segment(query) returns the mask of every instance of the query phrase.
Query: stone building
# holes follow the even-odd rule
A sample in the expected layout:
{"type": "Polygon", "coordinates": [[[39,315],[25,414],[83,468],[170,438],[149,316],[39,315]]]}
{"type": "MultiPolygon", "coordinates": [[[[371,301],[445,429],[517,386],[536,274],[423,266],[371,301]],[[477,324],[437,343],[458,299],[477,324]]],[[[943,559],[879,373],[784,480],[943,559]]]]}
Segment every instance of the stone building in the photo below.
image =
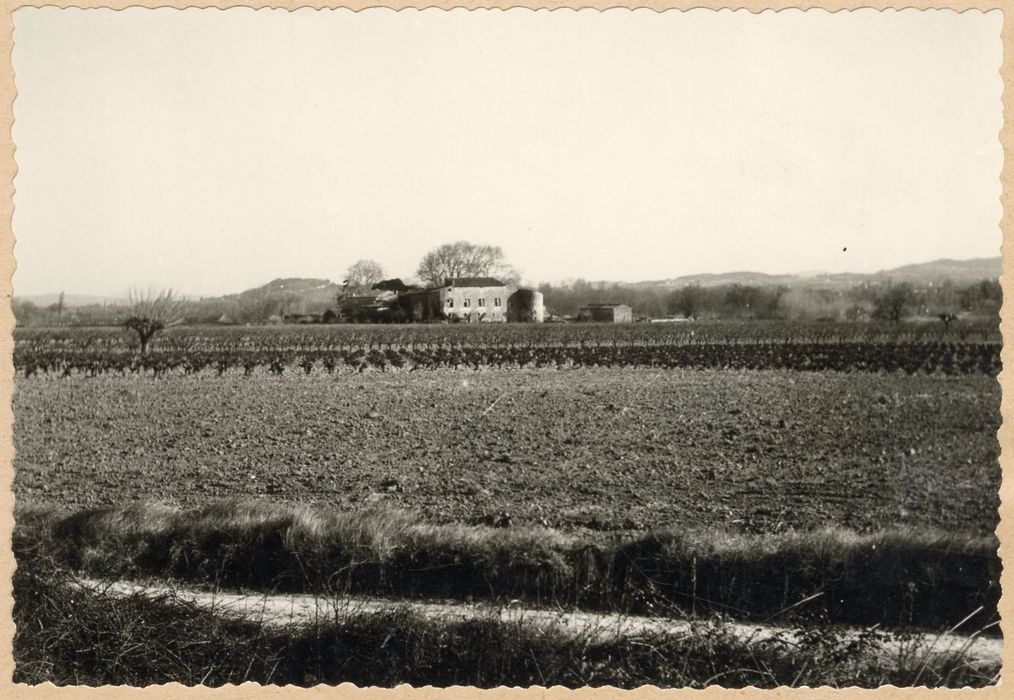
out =
{"type": "Polygon", "coordinates": [[[507,320],[507,300],[511,290],[501,281],[488,277],[448,279],[443,286],[438,287],[433,290],[439,297],[444,316],[453,320],[462,320],[470,322],[503,322],[507,320]]]}
{"type": "Polygon", "coordinates": [[[509,322],[533,323],[542,323],[545,319],[545,310],[543,294],[535,290],[524,288],[518,288],[508,296],[507,318],[509,322]]]}
{"type": "Polygon", "coordinates": [[[612,303],[598,303],[587,305],[581,309],[578,316],[579,320],[588,321],[618,323],[627,323],[633,321],[632,310],[630,306],[624,304],[612,303]]]}
{"type": "Polygon", "coordinates": [[[530,322],[543,322],[545,313],[542,294],[534,290],[517,288],[490,277],[450,278],[442,285],[423,290],[409,292],[402,295],[402,302],[408,320],[419,322],[442,320],[477,323],[530,322]]]}

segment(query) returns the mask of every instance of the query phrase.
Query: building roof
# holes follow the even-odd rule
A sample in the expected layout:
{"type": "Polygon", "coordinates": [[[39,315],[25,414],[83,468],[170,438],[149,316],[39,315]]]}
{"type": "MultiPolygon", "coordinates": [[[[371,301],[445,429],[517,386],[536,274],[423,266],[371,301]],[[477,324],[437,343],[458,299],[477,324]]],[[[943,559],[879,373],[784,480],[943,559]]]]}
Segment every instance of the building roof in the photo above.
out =
{"type": "Polygon", "coordinates": [[[591,303],[593,304],[588,304],[581,308],[589,309],[612,308],[625,307],[629,305],[618,303],[591,303]]]}
{"type": "Polygon", "coordinates": [[[360,307],[364,307],[376,304],[378,301],[378,295],[349,295],[339,299],[339,306],[343,308],[360,307]]]}
{"type": "Polygon", "coordinates": [[[405,284],[400,278],[392,278],[383,280],[373,285],[371,289],[375,290],[391,292],[402,293],[415,289],[414,286],[405,284]]]}
{"type": "Polygon", "coordinates": [[[463,277],[459,278],[448,278],[443,286],[470,287],[499,287],[506,286],[502,281],[489,277],[463,277]]]}

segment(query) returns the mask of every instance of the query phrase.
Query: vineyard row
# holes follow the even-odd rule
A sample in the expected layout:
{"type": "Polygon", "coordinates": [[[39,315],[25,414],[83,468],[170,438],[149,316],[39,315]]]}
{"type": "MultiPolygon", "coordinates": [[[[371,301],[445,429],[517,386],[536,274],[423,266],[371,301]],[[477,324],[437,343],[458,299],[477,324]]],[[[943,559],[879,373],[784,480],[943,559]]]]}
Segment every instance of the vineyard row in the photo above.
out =
{"type": "Polygon", "coordinates": [[[156,350],[146,355],[100,351],[63,352],[56,349],[21,348],[14,351],[14,368],[24,375],[93,376],[110,373],[187,373],[240,371],[249,376],[260,368],[279,375],[289,371],[309,373],[320,371],[408,370],[505,368],[634,367],[753,370],[776,369],[806,371],[940,373],[948,375],[969,374],[997,375],[1001,369],[999,345],[991,343],[955,343],[933,342],[894,345],[856,342],[848,343],[641,345],[579,347],[571,346],[457,347],[320,350],[215,350],[187,352],[156,350]]]}

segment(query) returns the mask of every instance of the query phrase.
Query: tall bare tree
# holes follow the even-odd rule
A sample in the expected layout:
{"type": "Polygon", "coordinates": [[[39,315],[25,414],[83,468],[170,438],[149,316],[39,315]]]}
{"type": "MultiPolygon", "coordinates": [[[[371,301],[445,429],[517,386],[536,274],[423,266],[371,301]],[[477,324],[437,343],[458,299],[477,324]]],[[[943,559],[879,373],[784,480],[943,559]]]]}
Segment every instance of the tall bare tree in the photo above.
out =
{"type": "Polygon", "coordinates": [[[669,312],[681,314],[686,318],[695,318],[701,309],[705,300],[705,290],[698,284],[691,284],[673,292],[668,301],[669,312]]]}
{"type": "Polygon", "coordinates": [[[186,304],[185,298],[176,296],[172,289],[158,291],[150,290],[144,291],[133,289],[127,294],[131,314],[121,325],[135,332],[139,339],[141,355],[146,354],[151,340],[158,332],[183,321],[186,304]]]}
{"type": "Polygon", "coordinates": [[[443,284],[448,278],[490,276],[494,276],[506,283],[512,284],[517,282],[519,277],[518,272],[507,263],[502,249],[498,246],[472,244],[466,241],[460,241],[453,243],[445,244],[427,253],[421,261],[416,275],[427,285],[436,286],[443,284]]]}
{"type": "Polygon", "coordinates": [[[908,314],[910,305],[914,298],[914,289],[910,283],[889,283],[876,300],[873,315],[876,318],[888,320],[895,323],[899,322],[908,314]]]}
{"type": "Polygon", "coordinates": [[[345,287],[349,292],[354,294],[367,292],[384,277],[384,270],[378,262],[370,259],[361,259],[349,266],[345,276],[345,287]]]}

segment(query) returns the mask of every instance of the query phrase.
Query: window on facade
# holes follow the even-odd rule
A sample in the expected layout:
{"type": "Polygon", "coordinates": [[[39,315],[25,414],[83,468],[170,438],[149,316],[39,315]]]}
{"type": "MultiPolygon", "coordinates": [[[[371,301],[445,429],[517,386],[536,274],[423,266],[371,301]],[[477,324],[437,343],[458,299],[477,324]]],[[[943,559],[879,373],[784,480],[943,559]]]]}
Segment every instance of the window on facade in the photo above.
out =
{"type": "Polygon", "coordinates": [[[483,308],[481,307],[485,307],[485,299],[483,298],[479,298],[478,301],[478,307],[483,308]]]}
{"type": "Polygon", "coordinates": [[[447,306],[448,308],[452,308],[454,305],[454,300],[450,298],[448,298],[447,301],[447,306]]]}
{"type": "Polygon", "coordinates": [[[470,300],[469,298],[465,298],[463,304],[464,307],[470,307],[470,300]]]}
{"type": "Polygon", "coordinates": [[[500,307],[501,305],[501,299],[499,298],[495,298],[494,301],[494,306],[496,307],[500,307]]]}

